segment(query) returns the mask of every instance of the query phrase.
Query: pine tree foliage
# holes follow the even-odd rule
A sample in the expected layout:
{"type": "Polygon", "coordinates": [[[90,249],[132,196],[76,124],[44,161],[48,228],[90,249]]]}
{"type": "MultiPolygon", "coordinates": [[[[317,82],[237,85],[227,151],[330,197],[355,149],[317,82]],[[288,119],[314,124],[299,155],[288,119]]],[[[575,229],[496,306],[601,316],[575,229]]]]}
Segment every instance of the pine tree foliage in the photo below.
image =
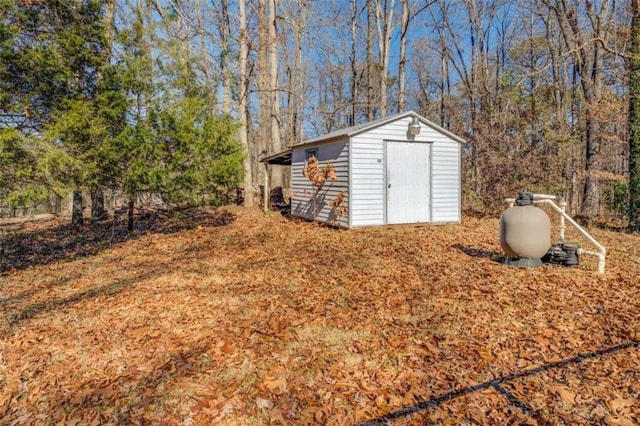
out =
{"type": "Polygon", "coordinates": [[[118,17],[119,30],[114,33],[105,16],[114,4],[107,0],[14,2],[10,0],[0,0],[0,180],[3,189],[0,198],[18,203],[34,203],[47,196],[47,192],[89,189],[95,194],[102,188],[120,189],[133,200],[140,191],[155,193],[171,204],[189,205],[225,202],[242,177],[244,152],[235,140],[236,126],[231,118],[218,116],[210,107],[208,88],[200,82],[189,55],[177,40],[159,38],[156,22],[152,20],[151,3],[140,0],[134,5],[128,4],[135,13],[118,17]]]}
{"type": "Polygon", "coordinates": [[[162,40],[153,30],[155,23],[148,21],[149,17],[142,8],[138,8],[130,28],[120,34],[120,42],[124,49],[122,78],[123,86],[131,101],[125,114],[128,125],[116,139],[116,151],[120,152],[119,162],[122,172],[122,186],[130,196],[140,191],[157,193],[170,205],[195,205],[205,203],[216,204],[229,201],[229,197],[242,178],[244,153],[236,139],[237,126],[229,116],[219,116],[209,109],[210,88],[204,86],[199,80],[190,53],[174,40],[162,40]],[[155,61],[151,60],[154,54],[162,58],[155,61]],[[152,50],[150,40],[157,51],[152,50]]]}
{"type": "Polygon", "coordinates": [[[35,159],[28,147],[34,142],[33,138],[28,137],[19,131],[13,128],[2,128],[0,131],[0,198],[4,199],[11,205],[28,205],[43,199],[46,195],[41,185],[38,185],[37,172],[35,165],[35,159]]]}
{"type": "MultiPolygon", "coordinates": [[[[22,144],[12,146],[16,152],[29,153],[37,167],[31,169],[29,185],[15,185],[26,193],[17,199],[36,201],[32,194],[47,195],[46,189],[56,189],[59,185],[77,187],[86,183],[87,176],[96,176],[95,162],[86,162],[97,144],[94,126],[92,118],[90,100],[96,96],[98,76],[105,62],[101,54],[103,35],[100,18],[102,11],[102,1],[70,2],[52,1],[30,2],[7,2],[3,0],[1,31],[4,37],[0,50],[0,77],[3,95],[0,99],[0,110],[2,114],[1,132],[22,132],[22,144]]],[[[15,176],[16,184],[21,181],[19,174],[15,176]]]]}

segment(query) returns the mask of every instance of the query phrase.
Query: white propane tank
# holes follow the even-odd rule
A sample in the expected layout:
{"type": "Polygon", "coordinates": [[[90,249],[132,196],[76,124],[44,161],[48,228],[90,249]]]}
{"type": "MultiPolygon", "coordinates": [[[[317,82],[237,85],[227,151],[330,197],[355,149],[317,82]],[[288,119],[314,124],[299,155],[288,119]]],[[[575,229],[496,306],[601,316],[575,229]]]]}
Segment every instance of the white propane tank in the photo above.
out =
{"type": "Polygon", "coordinates": [[[507,256],[514,259],[507,261],[509,265],[522,267],[531,266],[538,266],[542,264],[541,259],[547,252],[551,245],[551,226],[549,217],[543,210],[533,205],[533,193],[524,191],[519,193],[514,206],[503,212],[500,219],[500,240],[502,248],[507,256]]]}

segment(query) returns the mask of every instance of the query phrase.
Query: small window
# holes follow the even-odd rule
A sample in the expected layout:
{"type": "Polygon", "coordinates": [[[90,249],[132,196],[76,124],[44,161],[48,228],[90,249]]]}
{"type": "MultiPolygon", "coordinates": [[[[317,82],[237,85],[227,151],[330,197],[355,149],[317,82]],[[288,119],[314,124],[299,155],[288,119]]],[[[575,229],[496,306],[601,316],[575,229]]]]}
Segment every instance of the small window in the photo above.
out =
{"type": "Polygon", "coordinates": [[[314,157],[317,159],[318,159],[318,149],[317,147],[315,148],[305,150],[305,164],[308,162],[309,158],[314,157]]]}

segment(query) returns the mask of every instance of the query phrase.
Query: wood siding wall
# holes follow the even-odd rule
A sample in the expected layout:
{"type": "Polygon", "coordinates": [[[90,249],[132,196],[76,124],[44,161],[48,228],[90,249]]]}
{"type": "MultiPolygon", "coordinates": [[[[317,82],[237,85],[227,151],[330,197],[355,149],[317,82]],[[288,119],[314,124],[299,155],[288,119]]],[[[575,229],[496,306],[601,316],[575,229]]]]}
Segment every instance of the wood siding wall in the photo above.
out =
{"type": "Polygon", "coordinates": [[[349,191],[349,145],[346,140],[338,142],[321,144],[313,146],[306,146],[299,149],[294,149],[292,157],[291,175],[291,187],[293,194],[291,201],[292,215],[312,220],[314,219],[313,196],[315,190],[308,179],[302,175],[306,164],[306,152],[311,149],[317,149],[319,164],[324,167],[331,162],[335,167],[337,179],[333,181],[326,181],[324,188],[316,195],[316,204],[317,220],[326,223],[335,224],[345,227],[349,227],[350,202],[349,191]],[[329,201],[333,200],[340,192],[344,192],[346,205],[349,210],[346,215],[337,220],[334,210],[327,205],[329,201]]]}

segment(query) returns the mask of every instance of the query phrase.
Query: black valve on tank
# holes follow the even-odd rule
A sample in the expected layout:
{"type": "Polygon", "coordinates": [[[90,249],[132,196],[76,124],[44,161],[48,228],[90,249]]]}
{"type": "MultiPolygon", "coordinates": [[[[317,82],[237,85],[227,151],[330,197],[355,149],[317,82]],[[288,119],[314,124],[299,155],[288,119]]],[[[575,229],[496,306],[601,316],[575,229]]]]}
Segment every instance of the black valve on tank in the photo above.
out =
{"type": "Polygon", "coordinates": [[[578,243],[570,242],[560,243],[552,245],[547,253],[541,259],[543,263],[547,264],[567,266],[572,266],[579,265],[579,257],[577,254],[579,247],[578,243]]]}
{"type": "Polygon", "coordinates": [[[523,191],[518,192],[517,197],[515,201],[515,205],[520,206],[526,206],[533,205],[534,195],[530,192],[525,190],[523,191]]]}

